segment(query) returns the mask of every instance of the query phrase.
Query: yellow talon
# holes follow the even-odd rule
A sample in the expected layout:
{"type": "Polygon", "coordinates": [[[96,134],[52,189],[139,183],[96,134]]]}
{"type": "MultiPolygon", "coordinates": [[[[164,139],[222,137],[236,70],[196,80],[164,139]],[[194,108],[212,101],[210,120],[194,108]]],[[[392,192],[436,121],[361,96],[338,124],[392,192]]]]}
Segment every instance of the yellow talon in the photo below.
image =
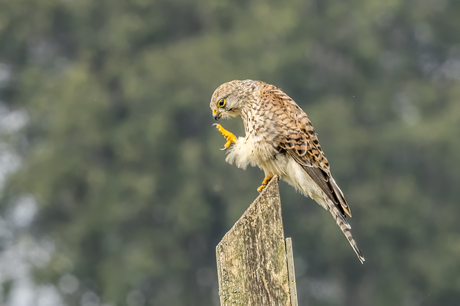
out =
{"type": "Polygon", "coordinates": [[[262,183],[263,185],[267,185],[269,181],[273,178],[273,175],[267,175],[264,179],[262,183]]]}
{"type": "Polygon", "coordinates": [[[257,188],[257,191],[260,193],[266,186],[273,177],[273,175],[267,175],[264,179],[261,186],[257,188]]]}
{"type": "Polygon", "coordinates": [[[261,185],[261,186],[257,188],[257,191],[260,193],[266,186],[265,185],[261,185]]]}
{"type": "Polygon", "coordinates": [[[220,132],[221,132],[224,137],[227,141],[224,146],[224,149],[226,149],[230,146],[232,142],[236,142],[237,140],[236,136],[232,133],[226,130],[219,124],[214,124],[218,130],[220,132]]]}

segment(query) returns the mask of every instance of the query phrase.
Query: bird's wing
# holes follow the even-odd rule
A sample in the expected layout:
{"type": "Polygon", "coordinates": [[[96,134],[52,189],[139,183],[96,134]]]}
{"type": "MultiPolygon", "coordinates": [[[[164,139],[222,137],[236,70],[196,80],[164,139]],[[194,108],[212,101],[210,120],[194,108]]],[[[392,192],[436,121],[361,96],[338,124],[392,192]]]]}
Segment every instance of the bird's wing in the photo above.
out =
{"type": "Polygon", "coordinates": [[[271,95],[270,99],[275,104],[277,111],[283,113],[277,116],[281,121],[283,133],[278,140],[278,146],[282,149],[298,163],[308,174],[334,204],[343,216],[347,213],[351,218],[351,211],[346,201],[342,192],[331,175],[328,162],[322,150],[314,129],[307,115],[292,99],[279,89],[275,88],[271,88],[262,94],[266,96],[271,95]]]}

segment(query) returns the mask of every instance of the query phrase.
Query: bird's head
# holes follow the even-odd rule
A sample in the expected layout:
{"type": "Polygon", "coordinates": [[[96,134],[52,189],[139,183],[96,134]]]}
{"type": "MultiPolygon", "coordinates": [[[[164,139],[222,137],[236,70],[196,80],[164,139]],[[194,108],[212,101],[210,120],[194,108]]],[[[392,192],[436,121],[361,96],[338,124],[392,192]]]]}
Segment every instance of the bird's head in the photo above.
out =
{"type": "Polygon", "coordinates": [[[221,118],[225,118],[239,116],[241,115],[241,111],[246,103],[246,99],[256,90],[257,90],[261,82],[250,80],[234,80],[220,85],[214,92],[211,99],[210,105],[211,111],[212,109],[214,119],[217,120],[221,118]]]}

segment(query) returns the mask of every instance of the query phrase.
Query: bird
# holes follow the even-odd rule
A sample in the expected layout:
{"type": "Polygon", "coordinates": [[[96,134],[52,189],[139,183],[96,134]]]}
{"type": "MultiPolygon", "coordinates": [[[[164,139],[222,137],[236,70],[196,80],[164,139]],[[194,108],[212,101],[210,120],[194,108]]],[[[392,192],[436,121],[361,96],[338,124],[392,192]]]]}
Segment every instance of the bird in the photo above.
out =
{"type": "Polygon", "coordinates": [[[249,80],[235,80],[224,83],[215,90],[211,98],[210,107],[215,120],[224,119],[232,117],[242,117],[245,133],[245,137],[237,137],[232,133],[223,128],[221,124],[214,124],[217,129],[224,137],[226,141],[222,150],[227,150],[226,162],[234,164],[239,168],[246,169],[248,165],[256,166],[263,170],[265,175],[263,182],[257,191],[262,192],[272,178],[278,176],[306,196],[311,198],[331,213],[335,221],[347,239],[362,264],[365,260],[351,233],[351,227],[346,219],[346,215],[351,217],[352,213],[343,193],[332,176],[329,163],[319,143],[318,137],[312,124],[306,113],[298,106],[296,102],[280,89],[266,82],[249,80]]]}

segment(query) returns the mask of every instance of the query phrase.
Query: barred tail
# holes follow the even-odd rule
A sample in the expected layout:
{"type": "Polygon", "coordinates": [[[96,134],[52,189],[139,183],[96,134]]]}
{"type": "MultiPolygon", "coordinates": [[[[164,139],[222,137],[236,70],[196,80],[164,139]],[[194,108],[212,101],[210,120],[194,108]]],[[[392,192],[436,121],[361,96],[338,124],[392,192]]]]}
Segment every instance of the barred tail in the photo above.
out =
{"type": "Polygon", "coordinates": [[[345,217],[335,206],[330,200],[327,201],[328,205],[328,209],[331,213],[337,224],[339,226],[343,233],[346,237],[361,263],[363,263],[365,260],[355,241],[352,236],[351,231],[351,227],[347,221],[346,221],[345,217]]]}

